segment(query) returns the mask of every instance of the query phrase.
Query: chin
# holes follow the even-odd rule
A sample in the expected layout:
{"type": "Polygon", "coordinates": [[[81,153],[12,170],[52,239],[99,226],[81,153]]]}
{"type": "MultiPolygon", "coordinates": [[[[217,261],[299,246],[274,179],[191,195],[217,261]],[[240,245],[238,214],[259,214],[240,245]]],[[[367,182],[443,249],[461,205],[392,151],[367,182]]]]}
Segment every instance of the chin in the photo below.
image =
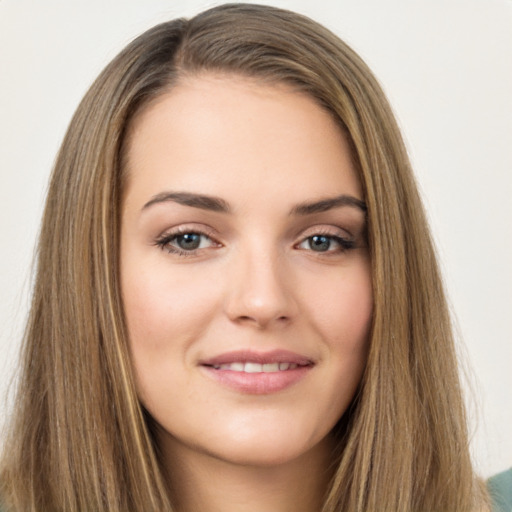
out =
{"type": "Polygon", "coordinates": [[[287,449],[283,447],[277,448],[279,449],[258,445],[254,446],[232,447],[225,450],[215,450],[215,453],[209,453],[214,457],[230,463],[242,466],[265,467],[271,467],[284,465],[297,459],[302,455],[302,452],[295,447],[287,449]]]}
{"type": "Polygon", "coordinates": [[[230,463],[243,466],[266,467],[285,465],[301,458],[310,456],[316,452],[325,454],[331,443],[330,436],[318,439],[300,432],[294,432],[289,429],[283,430],[281,425],[279,429],[243,432],[238,431],[236,435],[227,435],[220,441],[206,445],[195,447],[213,457],[230,463]]]}

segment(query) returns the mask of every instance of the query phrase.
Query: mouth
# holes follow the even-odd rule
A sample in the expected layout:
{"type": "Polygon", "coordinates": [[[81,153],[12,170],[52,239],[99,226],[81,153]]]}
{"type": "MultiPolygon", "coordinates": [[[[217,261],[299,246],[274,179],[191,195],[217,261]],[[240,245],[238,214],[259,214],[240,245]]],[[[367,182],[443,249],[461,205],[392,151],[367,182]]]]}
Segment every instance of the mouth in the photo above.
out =
{"type": "Polygon", "coordinates": [[[290,362],[272,363],[266,363],[262,364],[255,362],[246,362],[238,361],[238,362],[216,365],[211,366],[216,370],[223,370],[250,373],[272,373],[293,370],[303,365],[290,362]]]}
{"type": "Polygon", "coordinates": [[[314,366],[315,362],[311,359],[302,355],[287,351],[276,350],[271,352],[261,353],[250,351],[238,351],[219,355],[200,362],[200,366],[207,375],[215,380],[223,386],[235,391],[247,394],[268,394],[275,393],[291,386],[302,380],[314,366]]]}

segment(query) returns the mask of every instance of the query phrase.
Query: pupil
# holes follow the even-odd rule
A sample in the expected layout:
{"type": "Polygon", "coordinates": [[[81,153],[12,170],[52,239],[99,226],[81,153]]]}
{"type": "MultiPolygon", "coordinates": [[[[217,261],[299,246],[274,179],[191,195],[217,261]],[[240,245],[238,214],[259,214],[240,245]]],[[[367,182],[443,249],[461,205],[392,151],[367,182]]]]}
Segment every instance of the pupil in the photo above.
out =
{"type": "Polygon", "coordinates": [[[200,235],[193,233],[186,233],[188,234],[179,235],[176,240],[180,248],[187,250],[193,250],[198,248],[200,244],[200,235]]]}
{"type": "Polygon", "coordinates": [[[309,244],[312,250],[317,251],[326,251],[329,249],[330,245],[330,241],[329,237],[316,235],[310,238],[309,244]]]}

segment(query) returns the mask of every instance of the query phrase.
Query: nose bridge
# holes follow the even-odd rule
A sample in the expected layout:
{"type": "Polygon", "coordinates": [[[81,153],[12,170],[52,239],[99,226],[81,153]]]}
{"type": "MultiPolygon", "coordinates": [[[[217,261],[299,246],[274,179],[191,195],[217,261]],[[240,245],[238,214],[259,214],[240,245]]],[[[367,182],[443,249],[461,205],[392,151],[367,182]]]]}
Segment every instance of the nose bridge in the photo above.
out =
{"type": "Polygon", "coordinates": [[[230,290],[227,298],[226,309],[228,316],[235,321],[245,321],[263,327],[274,321],[280,321],[289,320],[294,313],[294,303],[291,288],[287,285],[289,277],[286,270],[286,265],[277,248],[268,243],[252,243],[239,250],[236,256],[236,261],[232,262],[230,277],[230,290]]]}

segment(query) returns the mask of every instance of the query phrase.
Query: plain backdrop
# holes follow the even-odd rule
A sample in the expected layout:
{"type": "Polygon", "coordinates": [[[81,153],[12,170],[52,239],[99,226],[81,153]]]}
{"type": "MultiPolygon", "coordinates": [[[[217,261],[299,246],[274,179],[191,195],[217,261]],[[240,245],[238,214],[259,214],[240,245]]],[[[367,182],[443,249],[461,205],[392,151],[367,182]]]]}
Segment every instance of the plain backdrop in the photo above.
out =
{"type": "MultiPolygon", "coordinates": [[[[266,3],[302,12],[327,26],[349,43],[370,65],[388,94],[404,134],[430,218],[458,330],[461,358],[468,369],[468,393],[474,460],[481,475],[487,476],[512,465],[512,193],[512,0],[270,0],[266,3]]],[[[156,23],[179,16],[189,16],[221,2],[154,0],[0,0],[0,393],[5,396],[16,364],[17,352],[30,298],[32,257],[51,166],[72,113],[91,82],[112,57],[135,36],[156,23]]],[[[8,399],[1,404],[1,420],[7,415],[8,399]]]]}

